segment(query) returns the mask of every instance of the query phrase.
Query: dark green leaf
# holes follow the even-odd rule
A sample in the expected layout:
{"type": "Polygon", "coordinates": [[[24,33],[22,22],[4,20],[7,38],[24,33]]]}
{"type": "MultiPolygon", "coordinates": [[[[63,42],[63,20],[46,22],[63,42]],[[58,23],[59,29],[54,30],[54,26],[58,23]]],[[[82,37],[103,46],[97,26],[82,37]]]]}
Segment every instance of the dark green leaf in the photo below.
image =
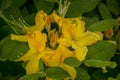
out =
{"type": "Polygon", "coordinates": [[[59,79],[60,80],[66,78],[70,76],[65,70],[59,67],[53,66],[55,67],[52,67],[45,70],[47,71],[45,71],[47,76],[53,79],[59,79]]]}
{"type": "Polygon", "coordinates": [[[101,2],[101,4],[100,2],[98,8],[101,15],[103,19],[108,19],[112,18],[112,16],[109,10],[105,4],[101,2]]]}
{"type": "Polygon", "coordinates": [[[22,55],[28,51],[28,47],[26,43],[24,43],[16,41],[11,40],[10,37],[8,37],[4,39],[0,42],[0,52],[2,53],[1,56],[2,60],[3,59],[16,60],[17,59],[22,55]]]}
{"type": "Polygon", "coordinates": [[[50,2],[55,2],[59,3],[60,0],[44,0],[50,2]]]}
{"type": "Polygon", "coordinates": [[[2,39],[7,36],[14,31],[7,25],[3,25],[5,26],[1,26],[0,29],[0,36],[1,34],[0,39],[2,39]]]}
{"type": "Polygon", "coordinates": [[[116,19],[107,19],[105,20],[99,21],[89,26],[88,30],[93,31],[104,31],[108,29],[112,28],[116,25],[117,21],[116,19]]]}
{"type": "Polygon", "coordinates": [[[76,80],[91,80],[90,76],[89,75],[86,70],[80,67],[78,67],[77,69],[76,67],[77,75],[76,80]]]}
{"type": "Polygon", "coordinates": [[[11,6],[11,4],[12,0],[0,0],[0,10],[4,10],[11,6]]]}
{"type": "Polygon", "coordinates": [[[120,72],[117,76],[117,80],[120,80],[120,72]]]}
{"type": "Polygon", "coordinates": [[[95,67],[105,67],[110,65],[110,62],[109,61],[105,61],[92,59],[87,59],[89,60],[85,60],[85,63],[90,66],[95,67]]]}
{"type": "Polygon", "coordinates": [[[38,11],[40,10],[44,10],[45,12],[49,14],[52,10],[54,5],[54,3],[45,1],[46,0],[34,0],[34,3],[38,11]]]}
{"type": "Polygon", "coordinates": [[[14,4],[15,5],[19,8],[27,2],[27,0],[13,0],[14,4]]]}
{"type": "Polygon", "coordinates": [[[71,0],[71,3],[66,14],[66,17],[77,17],[82,15],[83,13],[92,11],[95,7],[96,9],[96,7],[98,4],[100,0],[71,0]]]}
{"type": "Polygon", "coordinates": [[[0,80],[4,80],[3,79],[1,72],[0,73],[0,80]]]}
{"type": "Polygon", "coordinates": [[[30,14],[25,17],[24,18],[24,19],[28,24],[32,26],[33,25],[35,24],[35,15],[37,14],[30,14]]]}
{"type": "Polygon", "coordinates": [[[39,74],[37,73],[33,73],[35,74],[29,74],[24,76],[19,79],[20,80],[39,80],[39,74]]]}
{"type": "Polygon", "coordinates": [[[39,65],[39,69],[42,71],[44,71],[44,64],[42,60],[40,58],[39,65]]]}
{"type": "Polygon", "coordinates": [[[106,0],[107,5],[108,7],[115,16],[118,16],[120,12],[120,5],[118,1],[119,0],[106,0]]]}
{"type": "Polygon", "coordinates": [[[90,17],[92,18],[83,17],[84,22],[85,20],[86,25],[85,25],[87,29],[89,26],[90,25],[100,20],[99,19],[98,17],[90,17]]]}
{"type": "Polygon", "coordinates": [[[12,3],[11,6],[3,11],[3,15],[8,19],[10,20],[12,15],[15,19],[23,18],[22,17],[22,15],[18,8],[12,3]]]}
{"type": "Polygon", "coordinates": [[[76,67],[80,66],[82,62],[78,61],[75,57],[67,57],[66,59],[65,57],[64,63],[70,66],[76,67]]]}
{"type": "Polygon", "coordinates": [[[116,46],[118,46],[114,43],[109,41],[101,41],[97,42],[97,43],[93,45],[88,47],[88,52],[86,56],[86,59],[93,59],[105,61],[110,60],[114,55],[116,50],[116,46]]]}

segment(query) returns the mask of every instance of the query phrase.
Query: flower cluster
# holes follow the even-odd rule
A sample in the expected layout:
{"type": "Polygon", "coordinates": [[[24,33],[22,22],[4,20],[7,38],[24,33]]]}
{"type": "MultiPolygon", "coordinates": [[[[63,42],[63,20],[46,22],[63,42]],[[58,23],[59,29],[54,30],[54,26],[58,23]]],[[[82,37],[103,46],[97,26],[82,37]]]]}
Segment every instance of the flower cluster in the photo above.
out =
{"type": "MultiPolygon", "coordinates": [[[[91,45],[95,43],[99,40],[102,40],[103,35],[99,32],[95,32],[87,31],[85,28],[85,23],[82,19],[78,18],[65,18],[58,16],[56,12],[51,13],[53,14],[47,15],[44,11],[40,10],[36,15],[35,20],[35,25],[31,27],[25,27],[26,31],[26,34],[24,35],[19,35],[11,34],[11,39],[23,42],[28,42],[29,50],[29,51],[19,58],[18,61],[28,61],[28,62],[25,69],[26,69],[27,74],[36,73],[40,71],[39,64],[40,59],[42,60],[47,67],[58,66],[62,68],[70,74],[70,78],[73,80],[74,80],[76,76],[76,72],[75,68],[64,63],[64,59],[68,57],[74,57],[78,60],[81,61],[85,60],[85,57],[88,51],[87,46],[91,45]]],[[[47,77],[46,79],[48,79],[47,77]]]]}

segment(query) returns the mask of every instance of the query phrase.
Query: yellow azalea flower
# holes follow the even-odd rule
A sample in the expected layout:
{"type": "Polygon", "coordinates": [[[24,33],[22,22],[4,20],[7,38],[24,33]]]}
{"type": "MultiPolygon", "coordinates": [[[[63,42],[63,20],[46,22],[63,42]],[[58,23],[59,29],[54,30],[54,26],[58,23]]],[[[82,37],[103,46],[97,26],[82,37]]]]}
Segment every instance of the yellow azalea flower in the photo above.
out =
{"type": "Polygon", "coordinates": [[[73,54],[70,50],[63,46],[59,45],[55,51],[54,53],[49,54],[45,54],[42,59],[43,59],[43,62],[44,60],[46,65],[51,67],[52,66],[58,66],[63,62],[66,57],[74,56],[73,55],[73,54]]]}
{"type": "Polygon", "coordinates": [[[36,73],[39,69],[39,62],[40,58],[44,55],[44,50],[46,45],[47,39],[46,33],[45,35],[43,32],[43,34],[39,31],[35,31],[33,34],[27,33],[27,37],[28,43],[30,50],[24,55],[17,60],[22,61],[29,61],[26,66],[26,68],[27,74],[34,73],[36,73]]]}
{"type": "Polygon", "coordinates": [[[40,10],[36,15],[35,18],[36,30],[43,30],[47,20],[47,15],[44,11],[40,10]]]}
{"type": "MultiPolygon", "coordinates": [[[[28,61],[28,62],[25,69],[26,69],[27,73],[27,74],[34,73],[38,72],[39,70],[39,61],[42,56],[47,53],[48,55],[48,53],[52,53],[54,51],[48,48],[46,48],[47,37],[45,33],[41,33],[38,29],[37,31],[34,31],[34,33],[29,33],[29,31],[26,35],[28,43],[30,50],[17,60],[20,61],[28,61]]],[[[15,40],[16,40],[20,39],[18,38],[19,36],[16,37],[15,35],[15,40]]]]}
{"type": "Polygon", "coordinates": [[[43,58],[42,56],[42,58],[45,63],[45,65],[50,66],[48,67],[57,66],[61,67],[70,74],[72,80],[74,80],[76,76],[76,72],[75,68],[64,64],[63,62],[66,57],[74,56],[73,55],[73,54],[70,50],[63,46],[59,45],[57,49],[56,49],[54,53],[49,54],[45,54],[43,58]]]}
{"type": "Polygon", "coordinates": [[[81,20],[77,18],[73,19],[74,20],[67,19],[65,23],[63,21],[62,26],[62,37],[59,38],[58,41],[59,44],[67,47],[71,47],[70,46],[74,49],[75,49],[74,53],[76,58],[80,61],[84,60],[87,53],[87,51],[88,51],[86,46],[92,45],[92,44],[97,42],[97,41],[102,39],[103,36],[102,33],[98,32],[94,32],[86,31],[85,33],[85,23],[81,20]]]}

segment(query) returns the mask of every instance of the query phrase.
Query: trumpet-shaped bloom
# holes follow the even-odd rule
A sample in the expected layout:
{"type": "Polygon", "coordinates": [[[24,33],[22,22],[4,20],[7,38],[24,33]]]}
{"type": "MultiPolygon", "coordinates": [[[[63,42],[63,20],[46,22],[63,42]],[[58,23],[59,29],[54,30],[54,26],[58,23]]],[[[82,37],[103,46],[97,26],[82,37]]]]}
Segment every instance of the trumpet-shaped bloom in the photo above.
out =
{"type": "Polygon", "coordinates": [[[43,32],[43,35],[40,31],[36,31],[32,34],[28,33],[27,36],[28,43],[30,50],[24,55],[17,60],[22,61],[28,61],[27,66],[26,64],[26,68],[27,74],[32,73],[36,73],[39,69],[39,62],[40,58],[44,55],[45,52],[44,51],[46,45],[47,39],[46,33],[45,35],[43,32]]]}
{"type": "Polygon", "coordinates": [[[88,46],[92,44],[97,42],[97,41],[102,39],[102,33],[98,32],[94,32],[86,31],[85,33],[85,23],[81,20],[80,20],[77,18],[76,18],[73,20],[67,19],[66,22],[62,22],[62,27],[61,25],[62,29],[62,37],[59,38],[58,43],[64,46],[68,47],[72,46],[71,47],[76,50],[73,52],[75,53],[75,57],[80,61],[84,60],[87,53],[87,51],[88,51],[86,46],[88,46]]]}
{"type": "Polygon", "coordinates": [[[48,54],[44,55],[43,60],[47,66],[52,67],[53,66],[57,66],[61,67],[65,70],[71,75],[71,79],[73,79],[74,80],[76,76],[76,72],[75,68],[67,65],[63,63],[64,59],[67,57],[73,56],[73,54],[70,50],[63,46],[59,45],[57,49],[56,49],[54,53],[50,54],[48,54]]]}

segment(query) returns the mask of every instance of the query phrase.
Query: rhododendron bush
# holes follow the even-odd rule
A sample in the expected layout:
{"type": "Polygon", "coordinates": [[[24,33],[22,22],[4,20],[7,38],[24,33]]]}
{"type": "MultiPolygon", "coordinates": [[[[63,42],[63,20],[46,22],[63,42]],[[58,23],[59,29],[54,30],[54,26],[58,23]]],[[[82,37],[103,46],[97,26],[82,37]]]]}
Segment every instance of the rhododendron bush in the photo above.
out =
{"type": "Polygon", "coordinates": [[[119,28],[120,24],[120,0],[0,0],[0,58],[0,80],[119,80],[120,76],[119,68],[120,52],[120,32],[119,28]]]}

